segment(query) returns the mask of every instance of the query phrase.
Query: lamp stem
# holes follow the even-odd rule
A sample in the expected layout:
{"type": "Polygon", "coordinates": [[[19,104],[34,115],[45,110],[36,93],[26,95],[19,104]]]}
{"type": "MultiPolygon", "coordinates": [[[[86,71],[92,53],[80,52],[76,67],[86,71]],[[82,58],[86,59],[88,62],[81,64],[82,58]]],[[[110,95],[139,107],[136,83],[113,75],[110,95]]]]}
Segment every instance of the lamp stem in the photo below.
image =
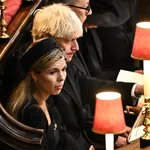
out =
{"type": "Polygon", "coordinates": [[[146,97],[150,97],[150,60],[145,60],[143,61],[144,67],[144,96],[146,97]]]}
{"type": "Polygon", "coordinates": [[[144,134],[141,138],[140,147],[142,148],[148,146],[149,146],[150,140],[150,60],[145,60],[143,61],[144,67],[144,91],[145,103],[144,107],[145,105],[145,115],[144,120],[143,124],[144,122],[144,128],[145,126],[144,131],[145,133],[144,134]]]}
{"type": "Polygon", "coordinates": [[[106,150],[114,150],[114,134],[105,134],[105,138],[106,150]]]}

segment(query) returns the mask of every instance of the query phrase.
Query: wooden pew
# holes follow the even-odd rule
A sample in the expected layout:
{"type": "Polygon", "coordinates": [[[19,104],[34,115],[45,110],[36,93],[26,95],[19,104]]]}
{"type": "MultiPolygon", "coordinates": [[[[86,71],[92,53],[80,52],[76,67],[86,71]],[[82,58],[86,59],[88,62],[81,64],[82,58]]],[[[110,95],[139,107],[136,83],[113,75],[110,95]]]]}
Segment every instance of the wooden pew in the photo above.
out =
{"type": "Polygon", "coordinates": [[[28,149],[37,150],[42,150],[43,144],[42,146],[43,136],[43,129],[38,129],[27,126],[19,122],[10,116],[6,111],[0,103],[0,139],[1,143],[0,148],[2,150],[14,150],[12,149],[21,150],[30,150],[28,149]]]}
{"type": "Polygon", "coordinates": [[[35,10],[41,6],[45,4],[45,0],[36,0],[35,2],[29,5],[23,5],[23,3],[21,7],[7,28],[7,30],[6,32],[9,36],[9,41],[3,42],[1,38],[0,41],[0,70],[2,69],[7,60],[18,48],[17,46],[20,44],[21,40],[23,40],[26,36],[26,31],[28,31],[28,34],[31,28],[32,22],[32,16],[35,10]]]}
{"type": "MultiPolygon", "coordinates": [[[[46,5],[46,1],[48,0],[35,0],[34,2],[28,5],[23,4],[13,19],[8,26],[6,32],[9,36],[9,40],[5,40],[4,42],[1,38],[0,41],[0,87],[1,87],[3,71],[8,61],[12,58],[22,45],[30,40],[31,40],[31,33],[32,21],[33,17],[32,17],[35,10],[44,5],[46,5]]],[[[37,129],[24,125],[13,118],[8,114],[4,108],[1,103],[2,101],[0,97],[0,150],[29,150],[42,150],[43,148],[43,129],[37,129]]],[[[0,89],[1,94],[3,94],[1,90],[3,89],[0,89]]]]}

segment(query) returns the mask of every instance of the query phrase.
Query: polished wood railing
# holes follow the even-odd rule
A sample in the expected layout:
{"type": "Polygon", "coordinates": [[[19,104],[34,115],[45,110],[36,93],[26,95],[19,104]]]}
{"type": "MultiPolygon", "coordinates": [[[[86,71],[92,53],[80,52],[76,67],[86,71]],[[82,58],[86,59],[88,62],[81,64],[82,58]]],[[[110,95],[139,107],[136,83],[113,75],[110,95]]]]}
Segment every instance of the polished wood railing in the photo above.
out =
{"type": "Polygon", "coordinates": [[[9,35],[9,40],[7,41],[2,41],[0,38],[0,70],[1,70],[4,64],[7,60],[10,55],[14,52],[11,48],[13,45],[15,43],[22,33],[23,30],[32,17],[33,13],[36,9],[42,5],[43,5],[44,1],[42,0],[37,0],[27,5],[22,4],[21,8],[19,10],[9,25],[8,25],[6,33],[7,34],[9,35]]]}

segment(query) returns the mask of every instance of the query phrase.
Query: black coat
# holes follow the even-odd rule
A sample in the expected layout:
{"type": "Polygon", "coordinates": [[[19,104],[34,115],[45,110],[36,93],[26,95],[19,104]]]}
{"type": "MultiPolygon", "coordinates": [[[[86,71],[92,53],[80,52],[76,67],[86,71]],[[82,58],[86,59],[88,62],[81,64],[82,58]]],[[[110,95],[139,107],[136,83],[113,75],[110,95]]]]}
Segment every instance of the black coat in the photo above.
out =
{"type": "MultiPolygon", "coordinates": [[[[86,64],[90,74],[93,77],[97,77],[102,79],[111,80],[116,80],[119,71],[118,69],[110,68],[112,69],[105,68],[105,65],[103,59],[103,46],[101,42],[101,40],[97,33],[96,29],[88,29],[87,32],[84,32],[83,37],[79,38],[78,40],[80,52],[77,52],[77,55],[81,55],[79,53],[81,52],[83,58],[86,64]]],[[[112,66],[109,62],[109,60],[106,62],[112,66]]],[[[83,60],[80,57],[78,58],[81,60],[83,60]]]]}
{"type": "Polygon", "coordinates": [[[44,129],[44,150],[81,150],[73,137],[67,133],[64,125],[62,122],[61,117],[55,106],[51,97],[49,97],[48,102],[48,109],[51,119],[51,123],[49,126],[45,115],[45,114],[39,106],[36,100],[33,98],[25,103],[21,110],[20,111],[20,117],[19,121],[29,126],[36,128],[44,129]]]}
{"type": "Polygon", "coordinates": [[[91,130],[93,123],[93,115],[95,104],[95,94],[101,91],[107,90],[111,90],[120,92],[122,94],[123,102],[124,106],[128,104],[128,105],[132,105],[131,90],[133,84],[119,83],[100,80],[101,79],[92,78],[87,75],[87,71],[86,69],[78,59],[75,54],[72,60],[68,65],[67,72],[67,78],[64,85],[62,92],[57,96],[53,97],[55,98],[55,103],[58,109],[67,128],[67,131],[77,139],[77,141],[81,143],[80,145],[83,150],[87,150],[89,145],[91,144],[91,140],[90,141],[87,137],[87,133],[90,138],[94,142],[98,142],[100,147],[101,147],[101,143],[104,147],[104,136],[102,136],[92,133],[91,130]]]}
{"type": "Polygon", "coordinates": [[[106,70],[117,70],[115,71],[122,69],[134,71],[136,69],[134,65],[134,60],[131,56],[133,40],[134,36],[134,29],[133,31],[129,31],[127,24],[126,22],[126,24],[115,27],[106,28],[104,27],[100,27],[96,29],[96,31],[100,39],[102,44],[103,62],[103,68],[106,70]]]}

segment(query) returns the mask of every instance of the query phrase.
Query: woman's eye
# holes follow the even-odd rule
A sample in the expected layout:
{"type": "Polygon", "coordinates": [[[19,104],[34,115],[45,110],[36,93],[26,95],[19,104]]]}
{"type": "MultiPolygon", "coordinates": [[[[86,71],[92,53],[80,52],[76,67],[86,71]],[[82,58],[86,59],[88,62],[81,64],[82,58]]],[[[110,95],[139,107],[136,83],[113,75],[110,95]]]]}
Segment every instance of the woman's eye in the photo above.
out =
{"type": "Polygon", "coordinates": [[[49,73],[52,75],[58,73],[55,71],[53,71],[49,73]]]}
{"type": "Polygon", "coordinates": [[[66,71],[67,67],[66,65],[62,70],[62,71],[66,71]]]}

